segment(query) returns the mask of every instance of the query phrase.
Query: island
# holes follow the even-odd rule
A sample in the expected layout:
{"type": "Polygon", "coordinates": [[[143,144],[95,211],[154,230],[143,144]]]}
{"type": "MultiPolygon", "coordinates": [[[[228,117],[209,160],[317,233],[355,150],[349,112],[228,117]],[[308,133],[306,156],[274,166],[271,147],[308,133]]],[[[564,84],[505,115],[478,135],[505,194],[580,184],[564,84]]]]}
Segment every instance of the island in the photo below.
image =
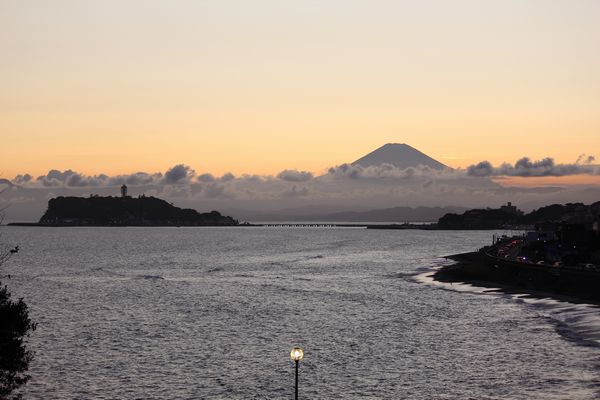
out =
{"type": "Polygon", "coordinates": [[[48,201],[48,208],[38,222],[33,224],[15,223],[9,225],[58,226],[238,226],[239,222],[234,218],[222,215],[217,211],[202,213],[192,209],[185,209],[179,208],[161,199],[142,195],[137,197],[125,196],[117,197],[92,195],[88,197],[57,197],[48,201]]]}

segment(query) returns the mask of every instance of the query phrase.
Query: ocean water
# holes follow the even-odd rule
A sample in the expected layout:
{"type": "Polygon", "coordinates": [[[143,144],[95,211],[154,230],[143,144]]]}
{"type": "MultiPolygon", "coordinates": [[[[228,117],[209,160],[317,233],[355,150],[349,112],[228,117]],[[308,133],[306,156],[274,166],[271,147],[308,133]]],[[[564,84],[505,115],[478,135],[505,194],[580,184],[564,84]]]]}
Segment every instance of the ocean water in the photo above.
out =
{"type": "Polygon", "coordinates": [[[442,256],[472,250],[490,242],[492,232],[455,232],[374,230],[343,228],[34,228],[4,227],[2,239],[7,244],[20,246],[21,251],[2,268],[13,277],[6,281],[15,296],[24,298],[38,327],[28,342],[36,357],[30,367],[31,380],[22,391],[26,399],[293,399],[294,370],[288,351],[297,344],[305,349],[305,358],[300,363],[300,399],[592,399],[600,397],[600,351],[597,325],[600,310],[589,305],[490,293],[467,285],[439,285],[426,277],[435,268],[448,263],[442,256]]]}

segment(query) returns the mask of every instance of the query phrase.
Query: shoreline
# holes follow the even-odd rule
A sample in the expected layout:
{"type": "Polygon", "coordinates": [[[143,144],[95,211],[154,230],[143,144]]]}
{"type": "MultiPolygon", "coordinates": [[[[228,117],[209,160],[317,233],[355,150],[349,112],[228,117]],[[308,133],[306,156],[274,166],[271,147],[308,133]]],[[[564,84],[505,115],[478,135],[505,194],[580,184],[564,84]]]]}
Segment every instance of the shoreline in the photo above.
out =
{"type": "Polygon", "coordinates": [[[5,225],[8,226],[31,227],[291,227],[324,228],[352,228],[381,229],[400,230],[404,229],[433,230],[438,229],[431,226],[435,224],[380,224],[358,223],[341,223],[329,222],[325,223],[313,222],[315,223],[307,222],[257,223],[242,223],[233,225],[205,224],[178,224],[174,223],[154,224],[81,224],[71,223],[53,224],[34,222],[12,222],[5,225]]]}
{"type": "Polygon", "coordinates": [[[561,285],[561,282],[549,282],[541,280],[536,280],[529,276],[524,277],[517,274],[513,275],[513,270],[508,274],[504,271],[498,271],[497,266],[493,267],[472,258],[473,253],[463,253],[444,257],[454,260],[455,264],[443,266],[431,275],[432,280],[442,283],[465,283],[479,287],[486,288],[493,292],[511,295],[518,294],[523,294],[536,299],[546,298],[580,304],[591,304],[600,307],[600,292],[589,286],[589,282],[582,283],[581,287],[574,287],[572,281],[568,285],[561,285]]]}
{"type": "Polygon", "coordinates": [[[29,222],[12,222],[5,225],[6,226],[31,227],[46,227],[50,228],[65,227],[71,227],[75,228],[80,227],[234,227],[255,226],[259,225],[248,224],[228,225],[224,224],[220,225],[216,224],[207,224],[203,225],[199,224],[52,224],[29,222]]]}
{"type": "MultiPolygon", "coordinates": [[[[11,222],[4,225],[5,226],[34,227],[275,227],[316,228],[359,228],[377,230],[398,230],[451,231],[473,231],[473,229],[457,229],[451,230],[439,228],[437,223],[390,223],[384,224],[364,222],[366,223],[340,222],[291,222],[262,222],[252,223],[246,222],[233,225],[224,224],[220,225],[202,224],[177,224],[173,223],[155,224],[85,224],[70,223],[53,224],[34,222],[11,222]]],[[[518,228],[505,227],[504,231],[521,230],[518,228]]],[[[497,229],[481,229],[481,231],[497,231],[497,229]]]]}

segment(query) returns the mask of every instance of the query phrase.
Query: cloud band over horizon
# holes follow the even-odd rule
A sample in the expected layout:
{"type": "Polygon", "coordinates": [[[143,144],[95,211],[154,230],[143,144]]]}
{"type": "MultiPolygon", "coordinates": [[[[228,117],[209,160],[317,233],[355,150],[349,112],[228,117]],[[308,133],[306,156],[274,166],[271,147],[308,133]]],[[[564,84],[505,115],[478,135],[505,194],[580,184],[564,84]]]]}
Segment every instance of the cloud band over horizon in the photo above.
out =
{"type": "Polygon", "coordinates": [[[27,174],[21,174],[12,179],[0,179],[1,203],[11,205],[10,211],[23,220],[34,220],[39,217],[49,199],[58,196],[85,196],[95,194],[106,196],[120,196],[118,187],[124,184],[129,185],[131,195],[135,196],[143,194],[162,198],[178,204],[199,209],[257,209],[268,210],[324,204],[335,204],[348,211],[356,207],[371,208],[405,205],[451,206],[455,205],[476,207],[502,204],[511,201],[533,206],[556,202],[593,202],[600,198],[600,187],[596,185],[570,185],[510,186],[511,182],[501,178],[520,177],[526,179],[551,176],[558,177],[585,175],[600,177],[600,166],[592,164],[593,156],[586,156],[571,164],[557,164],[549,157],[535,162],[525,157],[512,164],[504,163],[495,167],[488,161],[483,161],[463,169],[451,169],[437,170],[421,165],[415,167],[401,168],[388,164],[364,167],[360,165],[342,164],[329,168],[326,173],[317,176],[310,172],[292,169],[286,169],[275,175],[237,174],[229,173],[217,176],[207,172],[198,173],[189,165],[177,164],[163,172],[139,172],[110,176],[106,174],[88,175],[69,169],[61,171],[55,169],[37,177],[27,174]]]}
{"type": "Polygon", "coordinates": [[[478,177],[546,177],[550,176],[554,177],[558,177],[578,175],[600,175],[600,166],[592,164],[595,160],[595,156],[582,154],[578,158],[576,162],[571,164],[556,164],[552,158],[548,157],[533,162],[529,157],[523,157],[516,161],[514,165],[507,163],[503,163],[499,166],[495,167],[488,161],[482,161],[476,164],[467,167],[466,172],[467,176],[478,177]]]}
{"type": "Polygon", "coordinates": [[[445,179],[467,178],[530,177],[560,177],[580,175],[600,175],[600,165],[593,164],[595,156],[582,154],[574,164],[556,164],[552,158],[548,157],[533,162],[529,157],[524,157],[511,164],[506,162],[496,167],[486,160],[462,169],[435,170],[425,166],[402,168],[389,164],[365,167],[360,165],[342,164],[329,168],[324,175],[316,176],[312,172],[286,169],[275,175],[266,175],[244,174],[236,176],[231,173],[226,173],[219,177],[207,172],[197,175],[195,170],[185,164],[178,164],[168,169],[164,173],[158,172],[150,173],[141,171],[129,174],[122,174],[111,176],[105,174],[89,175],[68,169],[63,171],[52,169],[45,175],[41,175],[35,178],[27,173],[17,175],[12,180],[4,179],[0,182],[12,186],[53,188],[58,187],[74,188],[119,186],[125,184],[133,186],[199,184],[213,184],[234,181],[280,181],[294,183],[302,183],[317,179],[332,179],[371,180],[388,179],[409,180],[418,178],[445,179]]]}

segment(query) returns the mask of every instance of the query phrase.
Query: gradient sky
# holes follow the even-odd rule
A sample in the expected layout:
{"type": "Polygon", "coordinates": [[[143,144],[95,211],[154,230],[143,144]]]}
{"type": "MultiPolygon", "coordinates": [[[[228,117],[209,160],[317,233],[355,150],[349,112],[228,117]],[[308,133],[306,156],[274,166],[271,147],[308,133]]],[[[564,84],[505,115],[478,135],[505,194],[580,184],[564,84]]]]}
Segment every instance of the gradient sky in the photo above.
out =
{"type": "Polygon", "coordinates": [[[163,171],[177,163],[190,164],[197,172],[274,174],[288,167],[317,173],[330,166],[352,161],[388,142],[406,143],[452,167],[464,167],[484,159],[496,164],[526,156],[536,159],[552,157],[558,162],[574,162],[582,152],[600,157],[600,1],[382,1],[164,1],[138,0],[120,1],[0,0],[0,137],[3,150],[0,173],[8,179],[19,173],[42,174],[51,169],[72,169],[89,174],[163,171]]]}

